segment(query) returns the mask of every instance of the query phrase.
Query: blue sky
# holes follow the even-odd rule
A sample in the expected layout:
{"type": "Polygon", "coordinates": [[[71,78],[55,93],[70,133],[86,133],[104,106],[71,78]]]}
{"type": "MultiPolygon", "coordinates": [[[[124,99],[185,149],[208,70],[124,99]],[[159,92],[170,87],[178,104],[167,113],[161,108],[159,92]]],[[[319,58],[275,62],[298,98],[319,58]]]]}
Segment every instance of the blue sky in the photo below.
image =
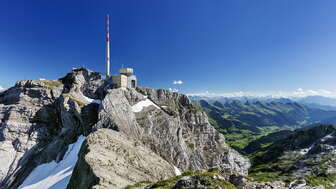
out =
{"type": "Polygon", "coordinates": [[[0,86],[9,87],[18,80],[43,78],[54,79],[64,76],[73,67],[84,66],[95,71],[103,72],[105,51],[104,20],[106,13],[110,13],[111,35],[111,70],[114,74],[122,65],[134,68],[138,77],[140,85],[157,88],[176,88],[185,93],[199,93],[207,91],[214,93],[222,93],[238,91],[264,92],[275,91],[293,91],[299,88],[306,90],[314,89],[334,90],[336,81],[336,1],[330,0],[317,1],[313,0],[171,0],[96,0],[67,1],[23,0],[1,0],[0,5],[0,86]],[[183,84],[172,84],[182,80],[183,84]]]}

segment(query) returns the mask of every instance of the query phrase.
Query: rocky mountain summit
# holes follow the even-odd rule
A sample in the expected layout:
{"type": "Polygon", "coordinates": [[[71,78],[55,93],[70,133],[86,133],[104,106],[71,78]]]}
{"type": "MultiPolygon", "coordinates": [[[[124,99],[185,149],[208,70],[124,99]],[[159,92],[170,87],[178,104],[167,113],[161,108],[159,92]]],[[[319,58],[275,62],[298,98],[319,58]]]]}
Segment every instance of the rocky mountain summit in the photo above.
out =
{"type": "Polygon", "coordinates": [[[243,157],[237,152],[226,145],[224,136],[218,132],[209,124],[207,115],[195,108],[187,96],[161,89],[157,90],[146,88],[123,88],[113,89],[109,80],[103,80],[100,74],[83,68],[74,70],[59,80],[26,80],[17,82],[14,87],[0,93],[0,188],[122,188],[145,180],[152,182],[178,175],[187,170],[202,171],[214,168],[229,175],[234,174],[246,176],[250,165],[249,160],[243,157]]]}

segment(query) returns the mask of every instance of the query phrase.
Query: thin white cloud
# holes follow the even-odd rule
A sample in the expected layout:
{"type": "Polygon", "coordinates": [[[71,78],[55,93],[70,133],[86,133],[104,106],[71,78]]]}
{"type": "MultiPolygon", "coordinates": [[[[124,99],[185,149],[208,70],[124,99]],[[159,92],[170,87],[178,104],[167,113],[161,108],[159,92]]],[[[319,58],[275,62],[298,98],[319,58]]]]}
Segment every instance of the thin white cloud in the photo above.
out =
{"type": "Polygon", "coordinates": [[[336,97],[336,91],[331,91],[323,89],[311,90],[312,89],[306,90],[305,90],[301,88],[300,88],[295,91],[294,91],[292,95],[288,95],[294,97],[298,97],[315,96],[319,96],[332,97],[336,97]]]}
{"type": "Polygon", "coordinates": [[[183,81],[179,80],[173,81],[173,84],[176,85],[182,85],[183,83],[183,81]]]}
{"type": "Polygon", "coordinates": [[[174,92],[178,92],[179,90],[175,88],[169,88],[169,91],[174,92]]]}
{"type": "Polygon", "coordinates": [[[262,97],[283,98],[300,98],[310,96],[322,96],[327,97],[336,98],[336,91],[329,90],[323,89],[312,90],[310,89],[306,90],[306,89],[299,88],[293,91],[285,91],[265,92],[246,92],[240,91],[236,92],[220,93],[212,93],[208,91],[197,93],[192,93],[187,95],[191,96],[195,96],[212,97],[262,97]]]}
{"type": "Polygon", "coordinates": [[[7,88],[5,88],[1,86],[0,87],[0,92],[5,90],[7,88]]]}

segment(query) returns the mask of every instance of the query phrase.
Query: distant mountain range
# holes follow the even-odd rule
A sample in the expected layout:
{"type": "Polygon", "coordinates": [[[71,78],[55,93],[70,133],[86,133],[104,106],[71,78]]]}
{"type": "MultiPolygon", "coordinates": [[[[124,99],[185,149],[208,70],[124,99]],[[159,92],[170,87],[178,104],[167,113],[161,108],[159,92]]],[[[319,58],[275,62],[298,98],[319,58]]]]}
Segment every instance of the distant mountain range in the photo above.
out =
{"type": "Polygon", "coordinates": [[[259,127],[275,126],[279,127],[288,126],[303,126],[316,123],[319,123],[336,118],[336,111],[317,108],[312,108],[304,104],[284,99],[280,99],[277,101],[254,101],[228,100],[223,102],[219,101],[207,101],[205,100],[195,101],[195,103],[205,110],[214,121],[215,125],[219,125],[225,128],[229,128],[232,126],[238,127],[241,129],[255,130],[259,127]]]}
{"type": "Polygon", "coordinates": [[[327,110],[336,110],[336,98],[327,97],[321,96],[310,96],[302,97],[282,98],[275,98],[270,96],[266,97],[247,96],[235,97],[223,97],[217,96],[219,97],[198,96],[189,96],[190,99],[194,101],[204,100],[209,101],[218,101],[223,102],[237,100],[244,102],[248,101],[250,102],[254,102],[258,101],[263,102],[283,102],[281,103],[297,102],[308,106],[312,108],[317,108],[327,110]]]}
{"type": "Polygon", "coordinates": [[[309,96],[304,98],[292,99],[298,102],[302,103],[308,106],[315,108],[326,109],[331,110],[335,110],[336,106],[336,99],[334,98],[319,96],[309,96]]]}
{"type": "Polygon", "coordinates": [[[251,142],[270,133],[282,130],[294,130],[298,128],[309,127],[309,126],[323,123],[328,124],[332,124],[336,123],[336,111],[324,108],[319,108],[313,107],[287,99],[265,99],[261,100],[255,99],[237,99],[197,100],[193,102],[208,114],[210,123],[225,135],[229,144],[236,149],[243,153],[248,153],[245,149],[249,144],[251,142]]]}

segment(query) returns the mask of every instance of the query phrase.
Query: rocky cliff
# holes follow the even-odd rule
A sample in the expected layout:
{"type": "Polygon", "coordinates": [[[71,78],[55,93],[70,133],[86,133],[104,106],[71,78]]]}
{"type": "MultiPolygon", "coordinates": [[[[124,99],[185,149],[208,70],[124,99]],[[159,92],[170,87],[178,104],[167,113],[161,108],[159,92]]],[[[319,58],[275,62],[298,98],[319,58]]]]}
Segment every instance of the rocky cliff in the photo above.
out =
{"type": "Polygon", "coordinates": [[[53,160],[58,161],[62,160],[69,144],[75,142],[78,136],[82,134],[88,134],[93,124],[96,123],[97,115],[98,105],[90,102],[86,96],[95,97],[96,83],[103,82],[99,78],[99,74],[83,69],[76,69],[65,77],[58,80],[26,80],[17,82],[15,86],[5,91],[0,94],[0,159],[1,163],[0,172],[0,185],[4,188],[17,188],[36,166],[53,160]]]}
{"type": "Polygon", "coordinates": [[[29,181],[37,187],[41,180],[52,179],[54,183],[50,188],[63,184],[63,188],[108,188],[119,188],[145,180],[154,181],[170,177],[186,170],[206,170],[210,168],[218,168],[222,173],[246,175],[250,164],[248,160],[226,145],[224,137],[209,124],[206,114],[196,109],[185,95],[162,90],[157,90],[145,88],[129,89],[112,89],[109,81],[103,80],[99,74],[80,67],[58,80],[30,80],[17,82],[15,86],[0,94],[0,184],[2,188],[24,188],[22,183],[27,183],[27,177],[33,179],[29,181]],[[34,170],[42,170],[64,162],[73,162],[67,159],[71,153],[72,143],[77,144],[80,135],[87,136],[79,153],[76,165],[71,165],[69,169],[62,170],[60,175],[48,175],[38,179],[32,177],[34,170]]]}

